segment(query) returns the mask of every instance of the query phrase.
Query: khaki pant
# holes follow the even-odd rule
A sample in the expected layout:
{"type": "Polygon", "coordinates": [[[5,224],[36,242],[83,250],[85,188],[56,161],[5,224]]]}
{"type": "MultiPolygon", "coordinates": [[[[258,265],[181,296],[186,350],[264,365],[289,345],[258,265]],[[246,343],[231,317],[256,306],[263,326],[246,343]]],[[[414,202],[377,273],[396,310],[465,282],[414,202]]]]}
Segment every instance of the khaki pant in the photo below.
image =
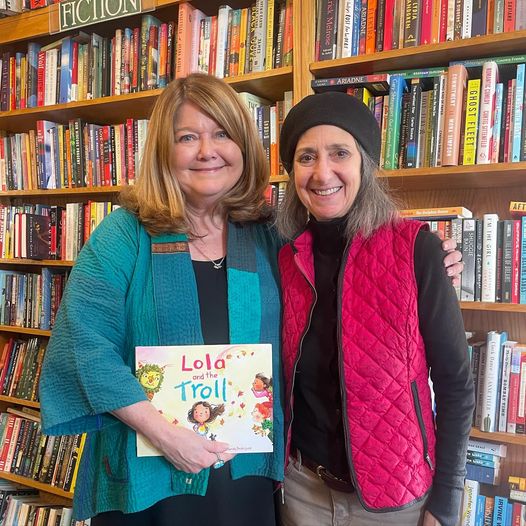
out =
{"type": "Polygon", "coordinates": [[[365,511],[359,502],[356,493],[345,493],[333,490],[326,486],[312,471],[300,465],[296,459],[290,459],[287,474],[285,478],[285,504],[280,506],[281,526],[419,526],[422,522],[424,513],[425,499],[407,508],[396,512],[374,513],[365,511]]]}

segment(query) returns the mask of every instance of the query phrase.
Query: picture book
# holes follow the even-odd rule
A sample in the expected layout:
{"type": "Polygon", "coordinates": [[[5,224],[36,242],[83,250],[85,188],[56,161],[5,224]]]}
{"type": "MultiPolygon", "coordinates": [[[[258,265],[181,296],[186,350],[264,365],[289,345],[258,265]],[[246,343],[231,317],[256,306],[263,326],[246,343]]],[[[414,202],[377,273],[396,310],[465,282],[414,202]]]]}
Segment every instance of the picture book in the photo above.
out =
{"type": "MultiPolygon", "coordinates": [[[[136,376],[151,402],[167,420],[176,425],[181,425],[210,440],[217,440],[230,444],[229,452],[236,453],[269,452],[273,451],[272,378],[272,350],[270,344],[251,344],[235,345],[222,345],[162,346],[136,347],[136,376]]],[[[156,456],[161,455],[144,436],[137,434],[137,456],[156,456]]]]}

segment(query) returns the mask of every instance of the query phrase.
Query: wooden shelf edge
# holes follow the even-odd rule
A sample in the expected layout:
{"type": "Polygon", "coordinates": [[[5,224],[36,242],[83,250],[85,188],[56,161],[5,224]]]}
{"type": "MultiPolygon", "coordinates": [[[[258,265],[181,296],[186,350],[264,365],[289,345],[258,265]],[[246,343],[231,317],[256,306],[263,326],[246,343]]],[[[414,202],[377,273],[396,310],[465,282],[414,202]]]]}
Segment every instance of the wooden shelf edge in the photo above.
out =
{"type": "Polygon", "coordinates": [[[36,266],[40,266],[47,267],[45,266],[56,267],[73,267],[75,262],[73,261],[51,260],[37,260],[18,258],[0,258],[0,265],[19,265],[24,266],[29,265],[36,266]]]}
{"type": "Polygon", "coordinates": [[[526,40],[526,29],[507,33],[493,34],[457,40],[373,53],[369,54],[331,60],[314,62],[309,65],[309,69],[314,76],[321,78],[373,73],[409,69],[434,67],[447,65],[450,61],[513,54],[517,54],[521,41],[526,40]]]}
{"type": "Polygon", "coordinates": [[[47,484],[42,483],[29,478],[19,476],[11,473],[0,471],[0,479],[9,480],[22,485],[36,489],[43,492],[55,495],[68,499],[73,499],[73,493],[64,490],[47,484]]]}
{"type": "Polygon", "coordinates": [[[484,432],[476,428],[472,428],[470,433],[470,437],[472,438],[491,441],[523,446],[526,446],[526,435],[519,435],[507,433],[489,432],[484,432]]]}
{"type": "Polygon", "coordinates": [[[31,328],[24,327],[12,326],[0,325],[0,332],[11,332],[15,333],[31,335],[36,336],[51,337],[51,331],[31,328]]]}
{"type": "Polygon", "coordinates": [[[392,170],[384,170],[380,171],[380,177],[388,180],[391,187],[398,189],[407,190],[430,189],[446,183],[450,188],[484,188],[499,187],[497,188],[520,186],[526,185],[526,161],[513,163],[503,163],[424,168],[392,170]]]}
{"type": "Polygon", "coordinates": [[[281,175],[270,176],[269,181],[270,184],[283,182],[287,182],[290,180],[289,179],[288,175],[283,174],[281,175]]]}
{"type": "MultiPolygon", "coordinates": [[[[6,111],[0,112],[0,122],[20,118],[27,118],[33,116],[36,118],[42,118],[47,114],[55,114],[66,111],[73,113],[77,110],[88,108],[105,107],[108,105],[132,103],[143,101],[152,101],[156,98],[163,92],[164,88],[158,88],[153,90],[148,90],[114,96],[110,96],[52,105],[6,111]]],[[[228,77],[223,80],[235,88],[238,84],[242,89],[245,85],[251,85],[257,82],[261,82],[272,83],[278,79],[290,77],[292,79],[293,70],[292,66],[279,68],[232,77],[228,77]]]]}
{"type": "Polygon", "coordinates": [[[470,302],[464,301],[460,303],[461,310],[465,310],[495,312],[519,313],[526,314],[526,304],[495,303],[483,302],[470,302]]]}
{"type": "Polygon", "coordinates": [[[19,405],[38,409],[40,408],[40,402],[26,400],[12,397],[3,395],[0,395],[0,401],[3,402],[19,405]]]}
{"type": "Polygon", "coordinates": [[[7,197],[17,197],[40,196],[74,195],[97,194],[110,194],[119,193],[123,188],[123,186],[108,186],[100,187],[95,187],[64,188],[56,189],[48,189],[44,190],[40,189],[30,190],[15,190],[0,192],[0,198],[7,197]]]}

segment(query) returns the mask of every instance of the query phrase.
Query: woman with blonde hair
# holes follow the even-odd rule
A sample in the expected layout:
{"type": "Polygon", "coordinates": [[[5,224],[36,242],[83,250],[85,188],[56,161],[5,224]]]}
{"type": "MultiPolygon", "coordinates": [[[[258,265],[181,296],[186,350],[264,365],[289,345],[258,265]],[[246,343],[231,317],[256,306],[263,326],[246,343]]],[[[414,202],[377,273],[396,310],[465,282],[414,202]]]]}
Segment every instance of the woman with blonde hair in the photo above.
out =
{"type": "Polygon", "coordinates": [[[93,526],[160,526],[178,524],[233,526],[252,523],[254,510],[258,509],[258,525],[274,526],[273,481],[283,480],[283,417],[279,396],[273,400],[274,453],[233,455],[225,452],[229,444],[209,440],[187,428],[170,424],[148,400],[134,374],[134,352],[135,346],[243,343],[272,343],[274,388],[278,393],[281,367],[279,337],[280,301],[277,276],[277,238],[268,224],[269,210],[262,195],[269,179],[264,152],[247,109],[229,86],[216,78],[197,74],[172,82],[158,98],[152,113],[137,184],[122,193],[122,208],[112,213],[95,231],[81,253],[73,269],[46,354],[41,383],[43,431],[50,434],[88,433],[74,497],[74,514],[77,519],[92,517],[93,526]],[[136,433],[142,433],[163,455],[158,457],[136,457],[136,433]]]}

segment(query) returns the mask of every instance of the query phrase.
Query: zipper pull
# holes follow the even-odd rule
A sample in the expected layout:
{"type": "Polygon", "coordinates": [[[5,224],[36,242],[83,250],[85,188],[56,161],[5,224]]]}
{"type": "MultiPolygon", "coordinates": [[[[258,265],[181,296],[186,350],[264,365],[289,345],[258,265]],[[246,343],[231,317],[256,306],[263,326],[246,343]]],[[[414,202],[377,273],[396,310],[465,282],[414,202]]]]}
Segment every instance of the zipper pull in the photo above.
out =
{"type": "Polygon", "coordinates": [[[281,483],[280,485],[281,503],[283,506],[285,503],[284,487],[284,483],[281,483]]]}
{"type": "Polygon", "coordinates": [[[425,460],[429,466],[431,470],[435,470],[434,469],[433,463],[429,454],[430,453],[426,453],[425,456],[425,460]]]}

